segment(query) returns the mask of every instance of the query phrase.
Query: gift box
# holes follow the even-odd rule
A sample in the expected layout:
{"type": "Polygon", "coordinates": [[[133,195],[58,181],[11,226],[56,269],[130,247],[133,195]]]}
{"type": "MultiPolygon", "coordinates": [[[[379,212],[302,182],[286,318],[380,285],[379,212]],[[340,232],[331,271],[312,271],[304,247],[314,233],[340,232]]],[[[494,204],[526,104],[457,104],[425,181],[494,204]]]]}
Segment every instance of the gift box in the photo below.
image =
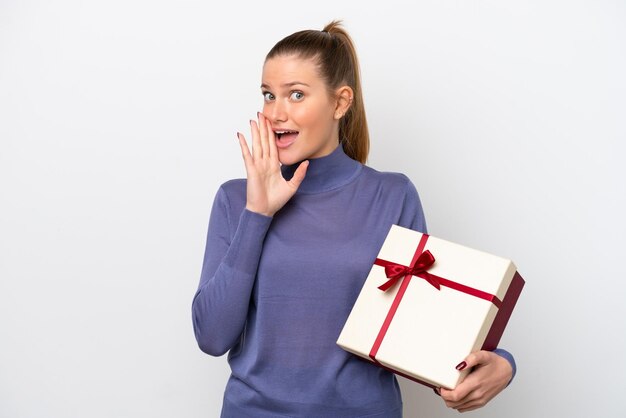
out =
{"type": "Polygon", "coordinates": [[[337,341],[340,347],[397,374],[431,387],[442,387],[453,389],[470,370],[457,371],[455,367],[472,351],[495,349],[525,283],[512,261],[393,224],[389,232],[337,341]]]}

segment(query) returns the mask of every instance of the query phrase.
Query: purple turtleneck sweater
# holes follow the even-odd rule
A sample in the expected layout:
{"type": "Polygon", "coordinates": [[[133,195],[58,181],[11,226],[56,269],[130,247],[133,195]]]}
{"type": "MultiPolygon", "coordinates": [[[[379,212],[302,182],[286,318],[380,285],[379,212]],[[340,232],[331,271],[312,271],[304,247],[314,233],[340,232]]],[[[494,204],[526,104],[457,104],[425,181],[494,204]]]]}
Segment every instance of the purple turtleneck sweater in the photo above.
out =
{"type": "MultiPolygon", "coordinates": [[[[336,341],[391,225],[395,224],[426,233],[424,216],[416,189],[407,177],[401,174],[379,172],[348,157],[340,146],[328,156],[311,160],[305,178],[297,192],[287,204],[271,218],[246,210],[246,181],[242,179],[225,182],[217,192],[211,213],[200,283],[192,305],[195,336],[202,351],[215,356],[229,352],[228,359],[232,372],[224,394],[222,417],[370,417],[402,417],[402,405],[399,387],[393,374],[358,358],[337,346],[336,341]]],[[[290,179],[296,166],[282,166],[283,176],[290,179]]],[[[512,357],[503,350],[499,352],[514,365],[512,357]]]]}

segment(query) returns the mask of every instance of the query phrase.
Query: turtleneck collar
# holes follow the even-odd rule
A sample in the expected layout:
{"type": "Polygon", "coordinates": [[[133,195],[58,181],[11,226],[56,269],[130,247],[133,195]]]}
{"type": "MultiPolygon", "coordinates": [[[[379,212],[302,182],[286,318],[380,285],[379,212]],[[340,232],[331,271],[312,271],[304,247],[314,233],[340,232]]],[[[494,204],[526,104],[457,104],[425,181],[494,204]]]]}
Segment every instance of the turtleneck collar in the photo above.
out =
{"type": "MultiPolygon", "coordinates": [[[[329,191],[340,187],[348,183],[356,177],[361,170],[362,164],[352,159],[346,155],[340,143],[333,152],[326,156],[318,158],[310,159],[305,178],[298,189],[298,193],[319,193],[329,191]]],[[[286,165],[280,166],[284,179],[290,179],[293,175],[300,163],[292,165],[286,165]]]]}

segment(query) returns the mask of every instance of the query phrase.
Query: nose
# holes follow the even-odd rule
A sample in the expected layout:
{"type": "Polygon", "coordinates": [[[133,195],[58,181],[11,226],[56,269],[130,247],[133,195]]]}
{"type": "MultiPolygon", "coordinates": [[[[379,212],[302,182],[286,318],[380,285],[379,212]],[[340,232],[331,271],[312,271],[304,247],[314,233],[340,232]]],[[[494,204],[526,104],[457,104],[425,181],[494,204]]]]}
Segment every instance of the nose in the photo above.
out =
{"type": "Polygon", "coordinates": [[[280,100],[275,100],[270,104],[266,105],[269,107],[263,113],[270,118],[271,122],[275,124],[285,122],[287,119],[287,109],[285,104],[280,100]]]}

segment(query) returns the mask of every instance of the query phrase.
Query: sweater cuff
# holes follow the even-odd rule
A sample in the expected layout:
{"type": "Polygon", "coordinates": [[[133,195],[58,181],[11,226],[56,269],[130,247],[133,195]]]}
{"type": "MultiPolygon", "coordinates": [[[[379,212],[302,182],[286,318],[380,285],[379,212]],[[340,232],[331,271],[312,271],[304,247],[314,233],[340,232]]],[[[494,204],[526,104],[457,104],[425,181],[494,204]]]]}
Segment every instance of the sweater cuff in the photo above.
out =
{"type": "Polygon", "coordinates": [[[516,372],[516,364],[514,358],[512,354],[505,350],[500,348],[497,348],[493,350],[494,353],[506,359],[510,364],[512,368],[512,375],[510,380],[507,385],[508,386],[513,380],[515,376],[516,372]]]}
{"type": "Polygon", "coordinates": [[[254,212],[244,209],[241,214],[237,228],[230,247],[231,251],[227,253],[224,260],[225,264],[234,269],[246,273],[255,274],[257,269],[265,237],[273,218],[254,212]]]}

